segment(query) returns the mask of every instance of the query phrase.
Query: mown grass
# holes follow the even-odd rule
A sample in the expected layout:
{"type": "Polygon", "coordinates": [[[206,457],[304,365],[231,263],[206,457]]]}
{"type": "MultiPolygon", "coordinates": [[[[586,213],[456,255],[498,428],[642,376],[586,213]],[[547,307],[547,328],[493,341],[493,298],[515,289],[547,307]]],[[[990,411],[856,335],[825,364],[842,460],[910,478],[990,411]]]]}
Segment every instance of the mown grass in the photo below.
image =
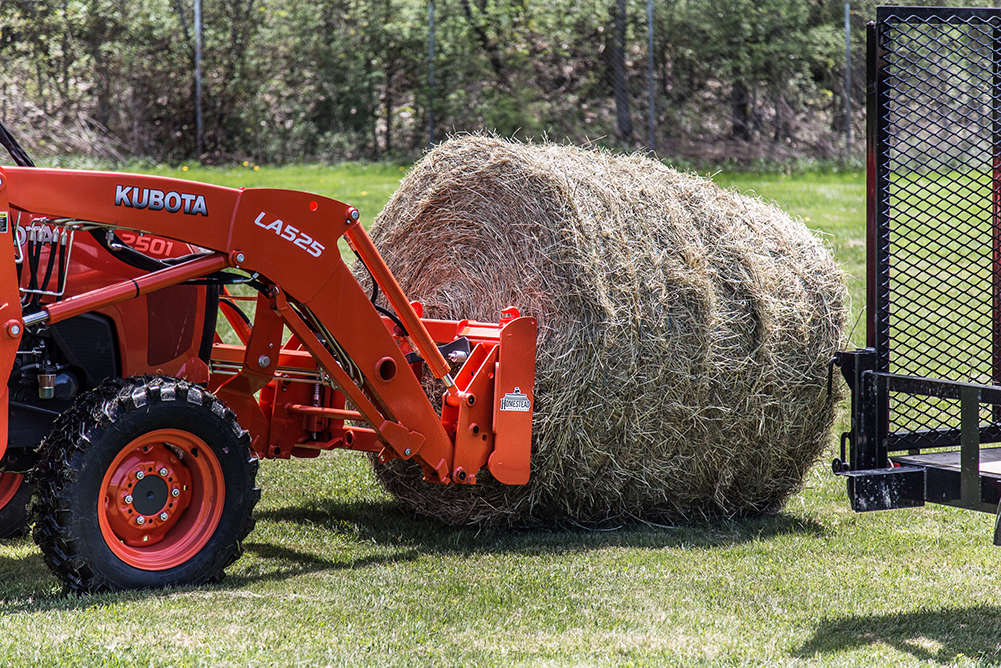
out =
{"type": "MultiPolygon", "coordinates": [[[[161,592],[136,592],[85,597],[63,596],[29,540],[0,545],[0,665],[390,665],[856,665],[995,665],[1000,663],[1001,607],[995,600],[1001,583],[1000,555],[990,544],[993,517],[940,507],[862,515],[849,511],[842,484],[821,461],[807,476],[805,487],[779,515],[678,527],[626,526],[614,531],[530,531],[503,533],[448,528],[402,515],[376,484],[362,456],[337,452],[314,460],[263,462],[259,480],[264,493],[244,555],[221,585],[161,592]]],[[[852,278],[851,288],[859,308],[864,261],[864,179],[859,173],[785,175],[716,175],[719,181],[776,201],[825,235],[852,278]]],[[[336,182],[356,184],[330,195],[355,204],[362,189],[375,193],[374,171],[330,170],[328,185],[314,185],[305,175],[322,176],[324,169],[262,170],[251,175],[263,186],[286,181],[317,192],[336,182]]],[[[194,175],[218,181],[236,176],[214,171],[194,175]]],[[[398,170],[385,176],[386,195],[396,184],[398,170]]]]}

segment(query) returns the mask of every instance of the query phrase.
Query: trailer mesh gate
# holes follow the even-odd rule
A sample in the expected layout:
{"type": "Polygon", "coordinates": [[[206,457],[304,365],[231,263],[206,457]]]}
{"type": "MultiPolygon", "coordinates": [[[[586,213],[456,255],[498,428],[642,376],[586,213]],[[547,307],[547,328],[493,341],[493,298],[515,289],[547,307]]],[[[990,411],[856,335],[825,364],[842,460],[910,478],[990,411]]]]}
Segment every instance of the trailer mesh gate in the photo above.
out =
{"type": "MultiPolygon", "coordinates": [[[[869,191],[868,345],[877,351],[879,371],[988,385],[1001,385],[1001,201],[998,196],[1001,179],[1001,14],[998,10],[880,7],[869,34],[869,159],[871,163],[869,191]]],[[[886,414],[889,450],[953,446],[959,442],[960,405],[958,401],[890,392],[886,414]]],[[[1001,415],[981,405],[981,442],[1001,441],[1001,415]]]]}

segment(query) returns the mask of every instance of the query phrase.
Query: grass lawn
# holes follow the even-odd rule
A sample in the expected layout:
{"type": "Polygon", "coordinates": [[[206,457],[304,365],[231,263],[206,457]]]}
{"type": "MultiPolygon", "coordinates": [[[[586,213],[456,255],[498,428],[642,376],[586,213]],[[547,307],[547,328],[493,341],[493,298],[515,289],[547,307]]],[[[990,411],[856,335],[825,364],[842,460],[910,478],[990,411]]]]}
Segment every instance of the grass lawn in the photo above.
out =
{"type": "MultiPolygon", "coordinates": [[[[258,480],[264,492],[244,554],[220,586],[82,597],[64,596],[29,539],[0,545],[0,665],[229,665],[391,665],[829,665],[1001,665],[1001,607],[994,599],[1001,587],[1001,553],[990,545],[994,517],[940,507],[862,515],[849,511],[842,481],[829,474],[827,458],[816,466],[782,513],[764,518],[672,528],[629,526],[615,531],[491,532],[448,528],[402,515],[376,484],[363,457],[342,451],[312,460],[263,462],[258,480]]],[[[856,314],[864,301],[864,176],[859,173],[793,175],[716,175],[719,182],[772,199],[824,234],[851,278],[856,314]]],[[[403,176],[397,167],[251,169],[243,166],[230,170],[160,170],[161,174],[198,178],[226,185],[262,185],[310,190],[355,204],[370,221],[403,176]]]]}

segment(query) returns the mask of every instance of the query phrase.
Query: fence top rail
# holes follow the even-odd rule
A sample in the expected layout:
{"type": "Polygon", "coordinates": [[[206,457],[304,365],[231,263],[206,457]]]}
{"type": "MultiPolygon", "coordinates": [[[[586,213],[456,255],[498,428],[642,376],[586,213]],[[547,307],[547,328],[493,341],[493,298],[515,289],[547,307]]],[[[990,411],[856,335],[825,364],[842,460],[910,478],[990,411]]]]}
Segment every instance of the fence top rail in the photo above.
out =
{"type": "Polygon", "coordinates": [[[905,23],[915,20],[928,22],[936,20],[947,23],[959,23],[977,19],[988,20],[1001,17],[1001,8],[967,8],[933,7],[878,6],[876,23],[900,22],[905,23]]]}

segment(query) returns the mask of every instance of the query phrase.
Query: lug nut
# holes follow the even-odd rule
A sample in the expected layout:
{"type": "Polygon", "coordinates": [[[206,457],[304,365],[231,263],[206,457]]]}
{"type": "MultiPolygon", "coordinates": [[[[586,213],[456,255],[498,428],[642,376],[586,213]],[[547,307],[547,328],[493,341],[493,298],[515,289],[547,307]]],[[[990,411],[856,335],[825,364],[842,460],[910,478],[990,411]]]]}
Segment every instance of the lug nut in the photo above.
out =
{"type": "Polygon", "coordinates": [[[175,488],[171,490],[171,495],[176,498],[180,495],[180,490],[176,488],[175,488]]]}
{"type": "Polygon", "coordinates": [[[161,469],[160,467],[159,473],[161,477],[166,477],[168,474],[168,470],[166,467],[162,467],[161,469]]]}
{"type": "Polygon", "coordinates": [[[125,504],[130,505],[133,503],[133,497],[130,495],[125,495],[124,500],[125,504]]]}
{"type": "Polygon", "coordinates": [[[168,513],[164,512],[162,513],[161,513],[159,517],[161,521],[166,521],[169,517],[168,513]]]}
{"type": "Polygon", "coordinates": [[[142,480],[145,476],[144,472],[140,470],[136,474],[136,479],[138,480],[142,480]]]}
{"type": "Polygon", "coordinates": [[[144,524],[146,520],[144,516],[141,515],[136,517],[136,522],[139,526],[144,524]]]}

